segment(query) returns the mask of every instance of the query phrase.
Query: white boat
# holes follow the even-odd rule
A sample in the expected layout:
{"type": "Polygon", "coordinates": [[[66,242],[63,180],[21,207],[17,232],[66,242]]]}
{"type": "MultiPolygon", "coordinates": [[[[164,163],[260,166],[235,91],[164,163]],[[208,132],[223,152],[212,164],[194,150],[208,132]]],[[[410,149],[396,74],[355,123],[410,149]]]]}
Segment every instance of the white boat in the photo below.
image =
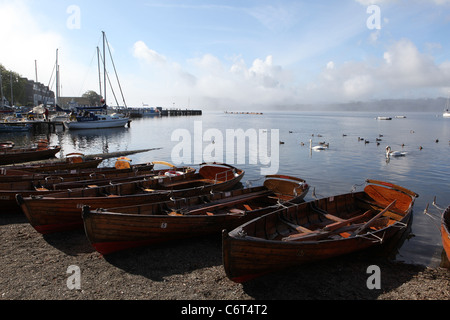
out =
{"type": "Polygon", "coordinates": [[[55,122],[61,122],[68,121],[69,119],[69,114],[65,113],[59,113],[59,112],[49,117],[50,121],[55,122]]]}
{"type": "Polygon", "coordinates": [[[449,112],[450,104],[450,93],[447,99],[446,106],[446,108],[443,114],[443,117],[450,118],[450,110],[449,112]]]}
{"type": "Polygon", "coordinates": [[[88,116],[76,117],[75,120],[65,121],[64,124],[65,128],[69,130],[91,129],[114,128],[123,127],[130,122],[129,118],[128,118],[121,114],[114,113],[110,115],[108,114],[91,114],[88,116]]]}
{"type": "Polygon", "coordinates": [[[390,117],[381,116],[377,117],[377,120],[392,120],[392,118],[390,117]]]}
{"type": "MultiPolygon", "coordinates": [[[[116,113],[108,114],[108,107],[106,104],[107,78],[105,59],[103,59],[104,79],[104,94],[101,100],[101,106],[81,107],[77,109],[80,114],[70,114],[70,120],[63,122],[65,128],[69,130],[92,129],[117,128],[123,127],[131,122],[129,118],[120,113],[116,113]]],[[[105,33],[103,31],[103,51],[105,52],[107,42],[105,33]]],[[[99,56],[99,49],[97,46],[97,52],[99,56]]],[[[100,96],[102,96],[101,91],[101,84],[100,87],[100,96]]],[[[123,99],[123,94],[121,89],[122,97],[123,99]]],[[[100,71],[100,64],[99,66],[99,73],[100,71]]]]}

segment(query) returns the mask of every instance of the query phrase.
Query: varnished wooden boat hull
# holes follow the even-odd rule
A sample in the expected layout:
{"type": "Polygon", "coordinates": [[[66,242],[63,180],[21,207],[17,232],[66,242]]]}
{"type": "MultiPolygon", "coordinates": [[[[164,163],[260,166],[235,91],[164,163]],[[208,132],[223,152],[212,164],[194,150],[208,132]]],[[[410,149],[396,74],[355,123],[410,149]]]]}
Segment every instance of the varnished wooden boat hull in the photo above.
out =
{"type": "Polygon", "coordinates": [[[230,190],[242,179],[244,172],[239,169],[237,175],[227,180],[213,182],[199,175],[189,176],[163,177],[128,183],[120,183],[108,186],[102,186],[56,193],[45,197],[33,197],[25,198],[18,194],[16,200],[32,226],[40,233],[45,234],[64,231],[83,227],[83,222],[80,211],[85,204],[93,208],[107,208],[136,205],[170,200],[171,197],[187,197],[217,191],[230,190]]]}
{"type": "Polygon", "coordinates": [[[77,170],[93,168],[97,168],[99,164],[104,160],[100,158],[95,159],[89,159],[82,162],[69,162],[65,160],[54,161],[46,163],[42,163],[30,165],[17,165],[12,167],[13,169],[34,172],[38,173],[41,172],[47,172],[61,170],[77,170]]]}
{"type": "Polygon", "coordinates": [[[17,150],[13,149],[9,150],[0,150],[0,165],[19,163],[34,161],[48,159],[54,157],[62,149],[58,146],[54,146],[56,147],[51,147],[43,149],[27,150],[17,150]]]}
{"type": "MultiPolygon", "coordinates": [[[[16,195],[20,194],[23,198],[40,196],[53,195],[59,192],[63,192],[69,189],[83,189],[108,185],[112,183],[122,183],[146,179],[151,179],[159,174],[166,172],[171,169],[165,170],[158,170],[156,173],[150,165],[148,170],[141,169],[140,171],[119,170],[115,169],[101,174],[92,173],[90,176],[84,175],[70,175],[65,178],[57,176],[48,176],[44,179],[32,180],[26,180],[15,182],[0,182],[0,206],[2,209],[1,213],[21,213],[22,211],[16,200],[16,195]]],[[[186,176],[190,176],[195,173],[195,169],[191,168],[185,168],[186,172],[186,176]]]]}
{"type": "Polygon", "coordinates": [[[275,190],[270,189],[265,186],[222,192],[150,205],[115,208],[107,210],[92,210],[86,205],[83,210],[83,216],[86,235],[95,249],[104,255],[129,248],[194,237],[213,234],[219,234],[224,229],[234,228],[252,219],[272,211],[283,202],[288,206],[302,201],[307,193],[309,188],[305,183],[300,191],[298,180],[294,182],[287,182],[283,185],[290,185],[285,190],[291,194],[281,194],[277,192],[283,184],[275,183],[269,185],[275,186],[275,190]]]}
{"type": "Polygon", "coordinates": [[[441,227],[441,235],[442,239],[443,247],[448,259],[450,260],[450,231],[449,233],[450,227],[450,205],[444,212],[442,216],[441,227]]]}
{"type": "Polygon", "coordinates": [[[78,180],[81,178],[86,179],[100,177],[107,177],[110,175],[117,175],[119,171],[121,174],[128,173],[132,174],[133,173],[139,174],[143,173],[152,172],[154,167],[152,163],[142,164],[132,165],[131,168],[125,169],[117,169],[112,167],[96,168],[98,167],[85,169],[81,168],[71,169],[65,169],[53,171],[48,171],[36,172],[24,170],[19,170],[12,166],[0,167],[0,185],[4,183],[8,183],[7,189],[11,189],[15,182],[35,182],[39,180],[41,184],[45,184],[47,179],[62,181],[73,181],[78,180]]]}
{"type": "Polygon", "coordinates": [[[370,192],[376,191],[375,198],[379,197],[378,201],[363,192],[339,195],[332,197],[307,202],[276,211],[255,219],[229,232],[225,230],[222,235],[223,239],[223,265],[228,278],[238,283],[245,282],[268,273],[303,264],[348,254],[376,246],[387,241],[406,229],[410,219],[415,196],[389,192],[384,195],[381,188],[373,188],[370,192]],[[363,211],[376,209],[380,211],[388,204],[392,203],[393,199],[399,201],[387,211],[382,225],[376,228],[367,230],[357,235],[353,232],[366,223],[369,218],[365,218],[357,224],[349,224],[342,228],[340,233],[330,234],[320,228],[314,229],[316,224],[330,227],[333,223],[321,213],[317,213],[316,208],[321,209],[336,218],[349,219],[351,211],[357,218],[363,211]],[[292,227],[285,224],[285,221],[295,221],[297,226],[309,227],[314,231],[323,232],[324,237],[311,233],[309,239],[305,232],[291,235],[292,227]]]}

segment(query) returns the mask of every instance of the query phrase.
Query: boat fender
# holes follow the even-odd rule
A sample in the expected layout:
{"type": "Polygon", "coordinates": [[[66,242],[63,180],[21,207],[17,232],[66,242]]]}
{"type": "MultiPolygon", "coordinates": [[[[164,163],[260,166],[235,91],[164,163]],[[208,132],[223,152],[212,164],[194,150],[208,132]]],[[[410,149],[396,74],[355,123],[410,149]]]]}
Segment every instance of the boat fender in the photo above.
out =
{"type": "Polygon", "coordinates": [[[176,176],[180,176],[183,175],[183,172],[175,171],[167,171],[165,174],[165,176],[172,177],[176,176]]]}

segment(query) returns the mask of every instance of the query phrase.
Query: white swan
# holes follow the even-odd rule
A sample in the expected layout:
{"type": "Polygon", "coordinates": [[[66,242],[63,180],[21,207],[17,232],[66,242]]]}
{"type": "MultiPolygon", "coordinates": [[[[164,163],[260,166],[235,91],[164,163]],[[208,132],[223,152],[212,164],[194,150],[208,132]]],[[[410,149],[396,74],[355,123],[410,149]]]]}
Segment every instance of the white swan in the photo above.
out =
{"type": "Polygon", "coordinates": [[[328,149],[328,145],[326,144],[316,146],[312,147],[312,141],[310,138],[310,149],[316,151],[326,150],[328,149]]]}
{"type": "Polygon", "coordinates": [[[389,146],[387,146],[386,149],[386,157],[395,157],[406,156],[406,152],[395,151],[391,151],[391,147],[389,146]]]}

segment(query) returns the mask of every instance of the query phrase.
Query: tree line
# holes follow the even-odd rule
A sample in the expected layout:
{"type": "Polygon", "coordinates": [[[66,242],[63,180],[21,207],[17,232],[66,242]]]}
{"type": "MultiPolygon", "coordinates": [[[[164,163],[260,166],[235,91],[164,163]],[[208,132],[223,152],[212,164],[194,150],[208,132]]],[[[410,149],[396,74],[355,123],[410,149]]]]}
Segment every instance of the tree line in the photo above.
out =
{"type": "MultiPolygon", "coordinates": [[[[30,103],[28,99],[26,91],[26,87],[28,83],[28,79],[21,77],[18,73],[11,71],[7,70],[1,63],[0,65],[1,87],[1,91],[4,97],[9,101],[10,105],[14,104],[17,105],[26,105],[30,103]]],[[[1,96],[0,99],[1,102],[1,96]]]]}
{"type": "MultiPolygon", "coordinates": [[[[5,99],[9,101],[10,106],[14,105],[19,106],[33,106],[33,101],[28,101],[27,88],[28,83],[28,79],[21,76],[17,73],[6,69],[1,63],[0,65],[0,73],[1,91],[5,99]]],[[[84,98],[87,98],[91,105],[99,104],[102,97],[93,90],[89,90],[81,96],[84,98]]],[[[0,93],[0,106],[1,104],[1,98],[2,98],[0,93]]]]}

